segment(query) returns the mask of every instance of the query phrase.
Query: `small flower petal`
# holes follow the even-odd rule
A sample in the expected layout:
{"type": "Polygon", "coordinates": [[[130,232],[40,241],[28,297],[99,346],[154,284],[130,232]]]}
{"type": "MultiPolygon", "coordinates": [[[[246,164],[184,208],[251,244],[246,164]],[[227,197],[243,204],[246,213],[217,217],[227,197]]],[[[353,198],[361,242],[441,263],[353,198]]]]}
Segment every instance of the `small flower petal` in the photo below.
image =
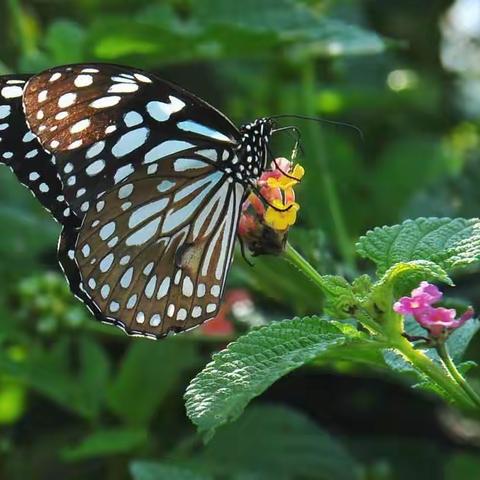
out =
{"type": "Polygon", "coordinates": [[[443,298],[443,293],[436,286],[425,281],[422,281],[419,287],[411,291],[412,297],[416,297],[423,296],[430,299],[430,303],[434,303],[439,301],[443,298]]]}
{"type": "Polygon", "coordinates": [[[298,209],[299,211],[299,206],[296,202],[286,206],[280,201],[276,200],[271,204],[273,205],[268,207],[264,219],[266,224],[275,230],[283,231],[295,223],[298,209]]]}

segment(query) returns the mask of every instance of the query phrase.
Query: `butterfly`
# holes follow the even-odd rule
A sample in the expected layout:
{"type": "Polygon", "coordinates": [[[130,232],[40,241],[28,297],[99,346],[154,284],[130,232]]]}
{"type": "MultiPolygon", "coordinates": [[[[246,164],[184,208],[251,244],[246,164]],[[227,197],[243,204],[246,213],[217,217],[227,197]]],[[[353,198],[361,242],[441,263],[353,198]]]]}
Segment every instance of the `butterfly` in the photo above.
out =
{"type": "Polygon", "coordinates": [[[180,87],[141,70],[111,64],[81,64],[56,67],[36,75],[0,77],[0,157],[63,227],[59,241],[58,258],[73,293],[85,303],[98,320],[118,326],[128,334],[155,338],[190,329],[215,316],[218,311],[231,264],[242,203],[254,183],[267,167],[268,145],[273,129],[273,120],[262,118],[237,128],[228,118],[206,102],[180,87]]]}

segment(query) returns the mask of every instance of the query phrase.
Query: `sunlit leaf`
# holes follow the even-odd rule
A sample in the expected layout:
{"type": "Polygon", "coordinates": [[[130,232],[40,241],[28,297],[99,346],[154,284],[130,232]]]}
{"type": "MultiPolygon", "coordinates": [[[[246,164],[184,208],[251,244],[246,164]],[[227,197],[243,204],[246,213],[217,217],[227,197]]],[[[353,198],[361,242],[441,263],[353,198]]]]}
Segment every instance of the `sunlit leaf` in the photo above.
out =
{"type": "Polygon", "coordinates": [[[408,220],[399,225],[376,228],[360,238],[357,247],[359,254],[375,262],[380,275],[384,274],[388,268],[399,262],[409,262],[413,260],[427,260],[435,263],[448,272],[454,269],[473,264],[480,258],[480,220],[475,218],[471,219],[429,218],[421,218],[414,220],[408,220]]]}
{"type": "Polygon", "coordinates": [[[324,320],[318,317],[308,317],[273,323],[250,332],[229,345],[226,349],[214,355],[212,361],[192,380],[185,394],[187,414],[200,431],[212,434],[217,427],[238,417],[249,402],[264,391],[274,382],[291,371],[314,359],[330,348],[343,344],[361,335],[350,326],[324,320]]]}

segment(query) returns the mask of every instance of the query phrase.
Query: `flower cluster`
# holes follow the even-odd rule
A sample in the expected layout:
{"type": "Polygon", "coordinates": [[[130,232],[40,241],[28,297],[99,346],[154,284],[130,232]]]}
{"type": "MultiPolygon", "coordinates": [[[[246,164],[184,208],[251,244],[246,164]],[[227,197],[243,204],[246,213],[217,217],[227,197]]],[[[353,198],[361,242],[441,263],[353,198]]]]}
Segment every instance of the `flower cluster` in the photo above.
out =
{"type": "Polygon", "coordinates": [[[304,170],[302,166],[296,165],[284,158],[277,158],[271,165],[271,170],[265,171],[257,181],[258,192],[251,192],[242,207],[242,213],[239,224],[238,231],[240,237],[254,255],[270,253],[279,254],[283,249],[288,229],[295,223],[299,206],[295,199],[294,187],[304,175],[304,170]]]}
{"type": "Polygon", "coordinates": [[[403,315],[412,315],[419,324],[429,332],[431,338],[437,339],[441,337],[446,337],[453,330],[461,326],[468,320],[473,317],[474,311],[470,306],[460,318],[456,318],[457,313],[455,309],[449,309],[442,307],[432,307],[433,304],[438,302],[442,299],[443,294],[436,286],[423,280],[418,288],[412,290],[410,298],[406,296],[399,299],[393,306],[394,311],[403,315]]]}

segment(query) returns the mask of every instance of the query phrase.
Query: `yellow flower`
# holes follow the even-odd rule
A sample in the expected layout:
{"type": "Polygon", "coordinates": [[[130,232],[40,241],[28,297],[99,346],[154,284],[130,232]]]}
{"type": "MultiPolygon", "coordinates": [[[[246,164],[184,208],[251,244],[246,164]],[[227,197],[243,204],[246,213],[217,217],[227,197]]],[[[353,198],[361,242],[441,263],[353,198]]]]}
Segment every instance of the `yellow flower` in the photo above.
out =
{"type": "Polygon", "coordinates": [[[293,166],[292,162],[285,158],[277,158],[271,163],[271,168],[263,173],[257,182],[257,187],[244,202],[238,228],[238,233],[243,245],[247,247],[254,256],[267,254],[280,255],[284,249],[289,229],[296,221],[299,205],[295,201],[294,187],[304,175],[304,169],[299,165],[293,166]]]}
{"type": "Polygon", "coordinates": [[[294,168],[292,172],[287,176],[282,174],[279,178],[271,177],[267,179],[267,185],[271,188],[279,188],[283,190],[287,190],[287,189],[292,187],[298,183],[304,175],[305,171],[301,165],[297,164],[294,168]]]}
{"type": "Polygon", "coordinates": [[[272,201],[272,206],[268,207],[264,217],[265,223],[274,230],[283,231],[287,229],[295,223],[299,206],[295,201],[285,206],[281,200],[276,199],[272,201]]]}

